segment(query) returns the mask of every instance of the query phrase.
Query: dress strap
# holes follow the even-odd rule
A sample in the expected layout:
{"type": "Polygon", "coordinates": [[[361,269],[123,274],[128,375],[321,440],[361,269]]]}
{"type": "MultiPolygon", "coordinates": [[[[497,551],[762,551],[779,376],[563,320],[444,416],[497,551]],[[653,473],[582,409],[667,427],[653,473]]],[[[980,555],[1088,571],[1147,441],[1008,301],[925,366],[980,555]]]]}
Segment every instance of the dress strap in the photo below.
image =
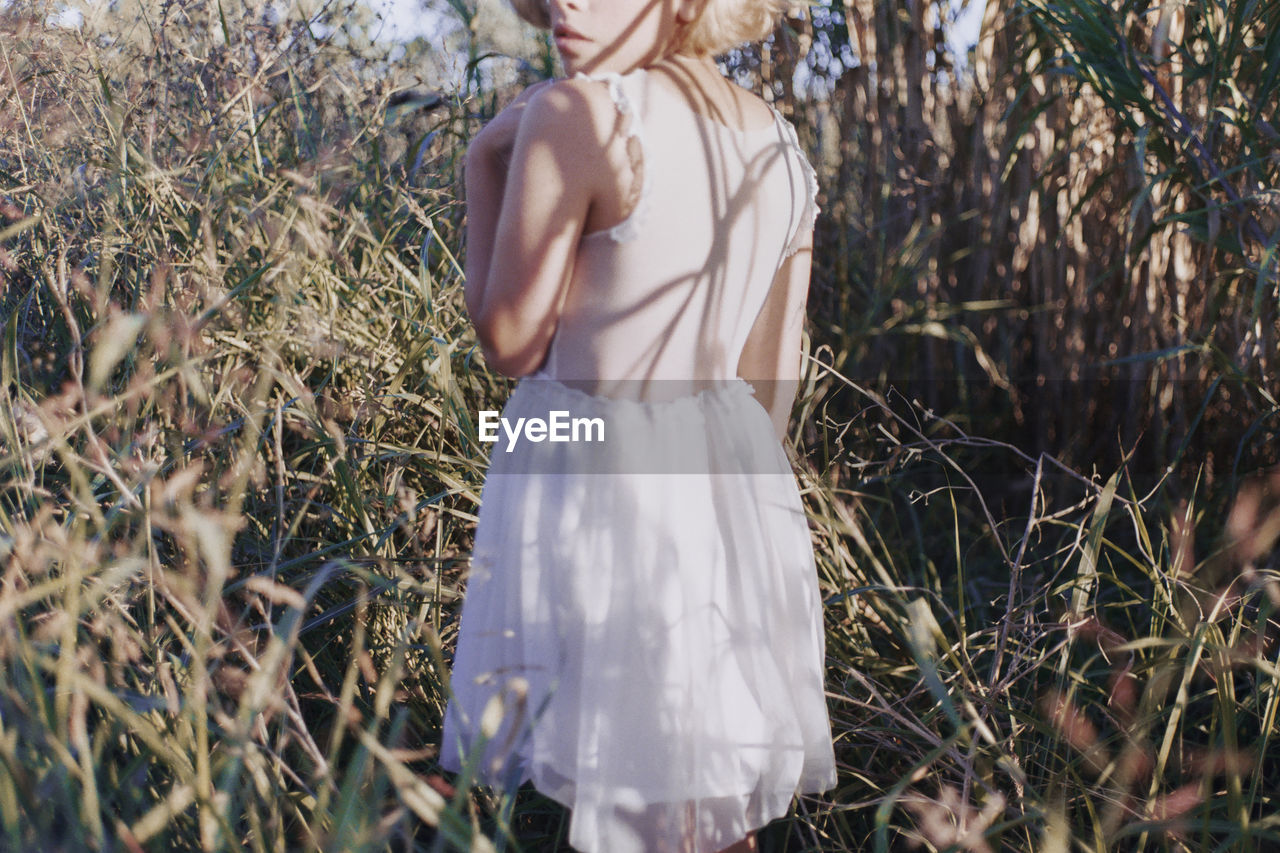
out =
{"type": "Polygon", "coordinates": [[[804,176],[806,188],[806,202],[796,228],[787,244],[786,257],[790,257],[795,254],[813,228],[820,209],[817,203],[817,197],[819,189],[816,172],[799,141],[797,132],[794,126],[773,104],[768,104],[784,131],[787,142],[792,150],[804,176]]]}
{"type": "Polygon", "coordinates": [[[639,70],[626,75],[615,72],[592,74],[578,72],[575,77],[607,84],[609,93],[619,113],[625,120],[626,143],[632,169],[640,174],[640,184],[639,195],[628,216],[606,232],[616,242],[630,242],[637,238],[644,220],[647,216],[651,183],[643,127],[634,96],[634,82],[644,71],[639,70]]]}

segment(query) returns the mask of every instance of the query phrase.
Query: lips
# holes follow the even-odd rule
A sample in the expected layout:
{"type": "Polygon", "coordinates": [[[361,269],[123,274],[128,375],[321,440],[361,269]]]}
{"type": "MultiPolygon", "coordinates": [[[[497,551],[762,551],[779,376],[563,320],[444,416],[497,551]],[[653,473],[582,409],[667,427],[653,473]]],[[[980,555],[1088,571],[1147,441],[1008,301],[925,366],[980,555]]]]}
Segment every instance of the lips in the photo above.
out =
{"type": "Polygon", "coordinates": [[[557,41],[572,40],[584,40],[586,36],[564,23],[560,23],[555,26],[553,30],[553,36],[557,41]]]}

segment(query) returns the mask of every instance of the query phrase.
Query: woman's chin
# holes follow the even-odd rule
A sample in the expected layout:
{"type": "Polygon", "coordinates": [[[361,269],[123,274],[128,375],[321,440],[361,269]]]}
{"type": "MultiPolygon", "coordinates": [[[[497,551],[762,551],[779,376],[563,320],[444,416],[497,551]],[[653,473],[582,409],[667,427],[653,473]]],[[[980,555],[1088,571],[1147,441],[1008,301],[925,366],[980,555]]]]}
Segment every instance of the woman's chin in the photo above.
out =
{"type": "Polygon", "coordinates": [[[561,46],[558,50],[563,70],[568,78],[580,73],[591,75],[627,70],[626,63],[617,61],[615,57],[608,57],[584,51],[579,51],[561,46]]]}
{"type": "Polygon", "coordinates": [[[583,54],[574,44],[562,44],[558,38],[557,43],[557,51],[563,68],[568,76],[572,76],[580,71],[589,71],[591,57],[583,54]]]}
{"type": "Polygon", "coordinates": [[[561,62],[567,76],[571,77],[579,73],[591,74],[596,72],[598,63],[576,58],[567,57],[562,55],[561,62]]]}

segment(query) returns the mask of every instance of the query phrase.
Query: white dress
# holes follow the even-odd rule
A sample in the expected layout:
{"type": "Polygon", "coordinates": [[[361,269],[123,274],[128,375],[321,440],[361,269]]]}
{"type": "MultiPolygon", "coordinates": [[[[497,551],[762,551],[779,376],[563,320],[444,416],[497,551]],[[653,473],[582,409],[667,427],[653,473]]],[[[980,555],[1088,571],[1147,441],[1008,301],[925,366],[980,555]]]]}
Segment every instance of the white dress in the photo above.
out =
{"type": "Polygon", "coordinates": [[[823,687],[824,633],[811,540],[795,478],[766,411],[734,370],[780,264],[813,227],[816,183],[791,127],[778,113],[769,126],[739,131],[695,113],[667,81],[639,71],[596,78],[607,87],[639,146],[643,187],[634,214],[618,227],[583,237],[559,324],[543,368],[518,384],[501,415],[510,424],[563,412],[557,433],[572,438],[571,422],[579,419],[579,441],[555,441],[499,431],[483,493],[443,732],[441,762],[450,771],[472,766],[483,782],[510,786],[526,780],[571,809],[569,843],[583,853],[715,853],[787,812],[794,794],[826,791],[835,784],[834,756],[823,687]]]}

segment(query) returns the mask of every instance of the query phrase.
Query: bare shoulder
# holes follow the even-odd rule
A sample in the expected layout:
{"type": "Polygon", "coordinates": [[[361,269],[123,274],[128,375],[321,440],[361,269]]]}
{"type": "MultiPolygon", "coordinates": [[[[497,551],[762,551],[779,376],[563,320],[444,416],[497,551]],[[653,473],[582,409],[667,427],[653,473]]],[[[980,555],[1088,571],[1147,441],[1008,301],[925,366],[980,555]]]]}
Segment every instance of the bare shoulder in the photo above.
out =
{"type": "Polygon", "coordinates": [[[587,154],[591,149],[602,150],[610,135],[615,119],[615,108],[606,87],[598,82],[577,77],[552,81],[542,86],[532,96],[528,104],[525,120],[538,135],[555,144],[587,154]]]}
{"type": "Polygon", "coordinates": [[[673,97],[685,101],[691,109],[707,118],[737,129],[750,130],[768,126],[774,120],[771,108],[763,99],[727,78],[712,64],[667,61],[655,65],[652,69],[659,81],[659,85],[673,97]]]}
{"type": "Polygon", "coordinates": [[[730,81],[729,89],[736,100],[737,110],[743,118],[745,127],[762,127],[771,123],[774,117],[773,108],[760,96],[730,81]]]}

